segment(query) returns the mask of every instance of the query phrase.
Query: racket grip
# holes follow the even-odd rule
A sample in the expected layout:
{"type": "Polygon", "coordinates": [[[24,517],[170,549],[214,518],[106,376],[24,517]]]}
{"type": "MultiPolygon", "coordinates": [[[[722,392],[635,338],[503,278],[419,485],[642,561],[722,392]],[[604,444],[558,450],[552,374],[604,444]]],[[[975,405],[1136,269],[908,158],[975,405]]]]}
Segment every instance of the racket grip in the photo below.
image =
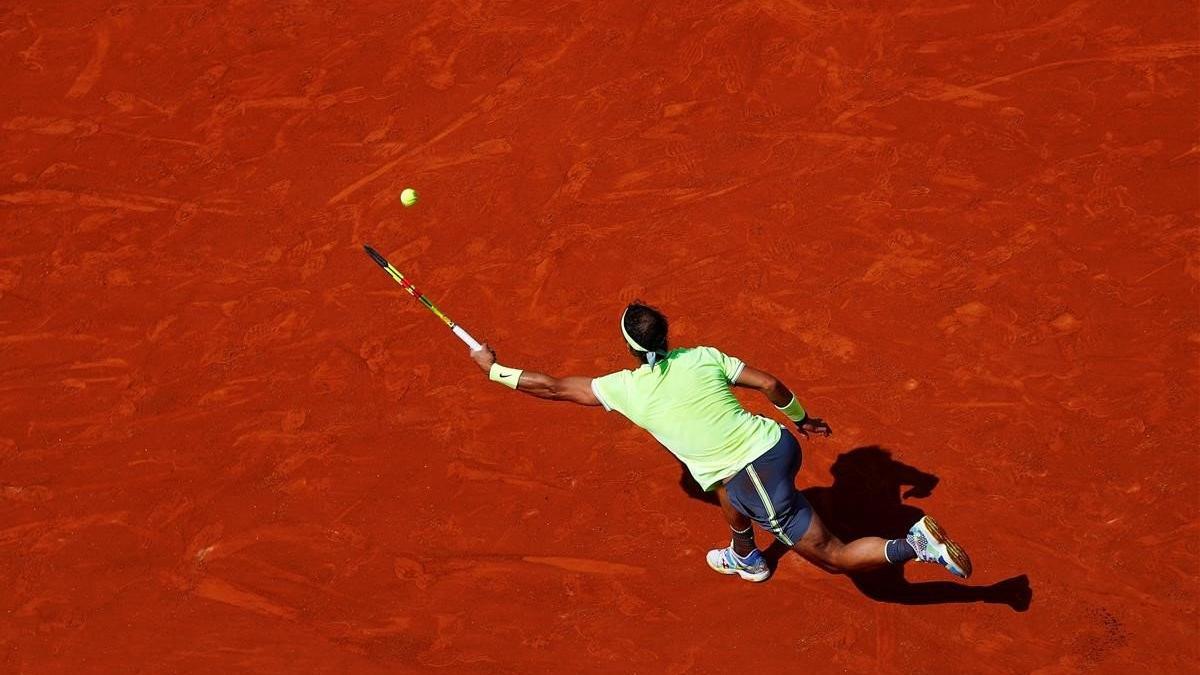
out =
{"type": "Polygon", "coordinates": [[[452,332],[464,342],[473,351],[481,350],[481,345],[465,330],[460,326],[456,325],[452,328],[452,332]]]}

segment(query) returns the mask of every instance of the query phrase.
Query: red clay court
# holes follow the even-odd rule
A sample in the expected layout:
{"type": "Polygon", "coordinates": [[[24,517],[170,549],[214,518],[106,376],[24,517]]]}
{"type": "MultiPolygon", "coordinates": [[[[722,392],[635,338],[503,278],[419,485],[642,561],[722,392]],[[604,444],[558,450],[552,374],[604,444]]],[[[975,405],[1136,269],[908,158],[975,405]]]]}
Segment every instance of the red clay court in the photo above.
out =
{"type": "Polygon", "coordinates": [[[0,671],[15,673],[860,673],[1196,673],[1200,662],[1198,460],[1200,26],[1194,3],[1097,1],[735,2],[146,2],[14,2],[0,8],[0,219],[0,671]],[[710,344],[781,376],[836,434],[806,442],[801,482],[819,511],[842,533],[900,526],[929,511],[969,548],[977,571],[966,586],[927,565],[864,580],[828,575],[790,554],[765,585],[712,574],[703,553],[729,540],[720,511],[687,483],[669,454],[618,415],[520,397],[481,376],[462,344],[362,254],[373,243],[441,307],[511,363],[562,375],[599,375],[631,366],[616,322],[625,303],[639,296],[668,312],[675,344],[710,344]],[[405,185],[422,193],[410,210],[395,200],[405,185]]]}

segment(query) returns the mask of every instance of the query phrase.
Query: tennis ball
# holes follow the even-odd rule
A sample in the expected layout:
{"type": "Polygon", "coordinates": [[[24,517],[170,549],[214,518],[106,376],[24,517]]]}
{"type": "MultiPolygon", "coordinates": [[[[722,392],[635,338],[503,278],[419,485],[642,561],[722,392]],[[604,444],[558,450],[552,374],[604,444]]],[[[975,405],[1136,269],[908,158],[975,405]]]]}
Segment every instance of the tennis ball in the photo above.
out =
{"type": "Polygon", "coordinates": [[[416,204],[418,200],[418,193],[412,188],[404,188],[400,194],[399,199],[402,204],[406,207],[410,207],[416,204]]]}

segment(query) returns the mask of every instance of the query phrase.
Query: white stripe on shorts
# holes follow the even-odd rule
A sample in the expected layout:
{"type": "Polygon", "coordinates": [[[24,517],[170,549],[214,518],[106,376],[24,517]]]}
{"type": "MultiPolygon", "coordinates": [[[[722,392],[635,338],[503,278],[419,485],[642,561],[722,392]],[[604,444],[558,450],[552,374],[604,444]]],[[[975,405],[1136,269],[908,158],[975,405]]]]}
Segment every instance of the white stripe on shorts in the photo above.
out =
{"type": "Polygon", "coordinates": [[[795,544],[787,535],[779,525],[775,511],[767,493],[752,464],[746,467],[746,471],[761,499],[766,510],[767,515],[770,522],[771,529],[781,541],[789,547],[795,544]]]}

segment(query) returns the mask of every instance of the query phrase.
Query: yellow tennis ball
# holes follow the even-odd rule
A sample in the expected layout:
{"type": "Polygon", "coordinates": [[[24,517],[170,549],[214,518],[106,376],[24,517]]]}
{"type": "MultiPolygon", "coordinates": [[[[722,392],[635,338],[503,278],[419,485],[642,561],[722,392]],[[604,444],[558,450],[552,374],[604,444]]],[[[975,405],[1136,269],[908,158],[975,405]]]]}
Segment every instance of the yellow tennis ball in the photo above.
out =
{"type": "Polygon", "coordinates": [[[402,204],[406,207],[410,207],[416,204],[418,200],[418,193],[412,188],[404,188],[400,194],[399,199],[402,204]]]}

